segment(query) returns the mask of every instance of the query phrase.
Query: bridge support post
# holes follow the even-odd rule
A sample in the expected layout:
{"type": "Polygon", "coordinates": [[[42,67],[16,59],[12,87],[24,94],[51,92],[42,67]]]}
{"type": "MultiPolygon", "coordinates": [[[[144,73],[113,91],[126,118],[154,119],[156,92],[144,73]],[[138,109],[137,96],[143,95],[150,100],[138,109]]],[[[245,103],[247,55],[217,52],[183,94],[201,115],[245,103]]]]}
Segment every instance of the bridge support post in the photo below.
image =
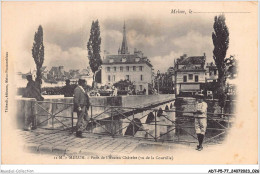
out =
{"type": "Polygon", "coordinates": [[[37,113],[37,101],[32,101],[31,105],[32,107],[32,129],[36,129],[37,127],[37,119],[38,121],[37,116],[38,118],[37,113]]]}
{"type": "Polygon", "coordinates": [[[113,122],[114,122],[113,115],[113,108],[111,106],[111,127],[110,131],[111,129],[111,134],[114,139],[114,133],[113,130],[114,132],[113,125],[114,127],[113,122]]]}
{"type": "Polygon", "coordinates": [[[133,115],[132,113],[133,120],[132,118],[133,128],[133,132],[132,136],[134,137],[135,133],[135,125],[136,125],[134,121],[134,108],[132,111],[133,115]]]}
{"type": "Polygon", "coordinates": [[[51,119],[52,129],[54,129],[54,117],[53,112],[54,114],[54,108],[55,104],[53,102],[51,105],[51,116],[52,118],[51,119]]]}
{"type": "Polygon", "coordinates": [[[157,143],[157,112],[155,110],[155,137],[154,138],[157,143]]]}
{"type": "Polygon", "coordinates": [[[91,117],[90,119],[91,123],[91,133],[93,133],[93,106],[91,105],[90,107],[91,111],[90,116],[91,114],[90,118],[91,117]]]}
{"type": "MultiPolygon", "coordinates": [[[[74,131],[74,118],[73,111],[74,113],[74,108],[72,108],[71,115],[71,124],[72,122],[71,129],[72,134],[74,131]]],[[[73,106],[72,105],[72,107],[73,107],[73,106]]]]}

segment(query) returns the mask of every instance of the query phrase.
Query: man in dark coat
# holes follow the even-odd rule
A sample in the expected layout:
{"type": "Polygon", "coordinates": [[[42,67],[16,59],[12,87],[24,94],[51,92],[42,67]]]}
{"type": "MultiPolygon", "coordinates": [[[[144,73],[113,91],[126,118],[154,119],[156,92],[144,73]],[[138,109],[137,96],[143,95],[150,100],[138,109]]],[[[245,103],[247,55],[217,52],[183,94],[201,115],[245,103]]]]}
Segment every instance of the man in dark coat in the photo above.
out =
{"type": "Polygon", "coordinates": [[[38,101],[41,101],[45,99],[41,96],[41,95],[40,91],[35,82],[33,81],[32,76],[33,75],[27,75],[26,77],[28,81],[27,85],[24,92],[23,97],[28,98],[34,98],[38,101]]]}
{"type": "Polygon", "coordinates": [[[78,137],[82,137],[82,133],[86,128],[89,120],[88,113],[88,109],[90,104],[89,102],[89,98],[84,88],[85,86],[85,80],[83,79],[79,79],[78,84],[78,85],[74,90],[74,111],[78,112],[77,113],[78,121],[77,119],[76,130],[76,136],[78,137]]]}
{"type": "Polygon", "coordinates": [[[62,93],[64,94],[64,97],[73,97],[73,91],[74,93],[72,86],[70,85],[70,81],[68,78],[66,81],[66,87],[65,85],[62,89],[62,93]]]}

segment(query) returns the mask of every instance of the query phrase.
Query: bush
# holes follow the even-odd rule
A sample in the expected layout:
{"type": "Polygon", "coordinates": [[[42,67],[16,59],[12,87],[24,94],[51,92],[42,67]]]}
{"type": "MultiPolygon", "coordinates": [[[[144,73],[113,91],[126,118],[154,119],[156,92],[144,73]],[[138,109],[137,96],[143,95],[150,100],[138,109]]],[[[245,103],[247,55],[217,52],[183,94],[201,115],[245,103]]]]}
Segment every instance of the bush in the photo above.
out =
{"type": "Polygon", "coordinates": [[[122,90],[118,90],[117,94],[120,95],[127,95],[128,91],[122,90]]]}

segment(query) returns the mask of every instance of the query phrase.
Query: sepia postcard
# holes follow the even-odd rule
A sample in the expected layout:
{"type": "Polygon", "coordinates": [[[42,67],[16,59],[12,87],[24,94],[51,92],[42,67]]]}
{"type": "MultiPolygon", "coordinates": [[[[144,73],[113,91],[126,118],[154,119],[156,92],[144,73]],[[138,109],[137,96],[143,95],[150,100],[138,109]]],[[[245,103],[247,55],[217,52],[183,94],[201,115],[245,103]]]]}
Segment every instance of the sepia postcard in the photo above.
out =
{"type": "Polygon", "coordinates": [[[2,2],[1,46],[1,128],[1,164],[258,164],[258,2],[2,2]]]}

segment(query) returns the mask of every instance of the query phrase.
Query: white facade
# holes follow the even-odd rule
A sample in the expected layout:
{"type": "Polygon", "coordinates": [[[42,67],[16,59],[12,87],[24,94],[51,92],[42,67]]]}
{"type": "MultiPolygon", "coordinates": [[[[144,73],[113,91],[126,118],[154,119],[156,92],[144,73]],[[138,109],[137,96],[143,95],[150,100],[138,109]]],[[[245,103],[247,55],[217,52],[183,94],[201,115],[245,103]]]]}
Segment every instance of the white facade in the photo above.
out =
{"type": "Polygon", "coordinates": [[[205,84],[206,80],[206,76],[205,63],[206,58],[205,53],[203,56],[199,56],[187,57],[187,55],[181,56],[181,58],[176,61],[175,68],[176,69],[175,74],[176,94],[179,95],[181,91],[182,92],[186,92],[194,94],[194,93],[201,92],[202,88],[202,84],[205,84]]]}
{"type": "Polygon", "coordinates": [[[218,77],[218,72],[217,68],[212,66],[213,67],[207,66],[206,69],[207,69],[206,74],[206,81],[209,82],[217,81],[218,77]]]}
{"type": "Polygon", "coordinates": [[[152,68],[146,64],[145,63],[139,64],[141,63],[133,64],[116,64],[110,63],[112,64],[108,64],[102,65],[101,77],[102,81],[101,80],[102,85],[111,85],[121,80],[130,80],[135,86],[136,91],[141,91],[145,89],[148,94],[148,83],[152,84],[152,68]]]}
{"type": "Polygon", "coordinates": [[[194,72],[177,72],[176,81],[178,83],[205,83],[205,72],[203,71],[196,71],[194,72]]]}
{"type": "Polygon", "coordinates": [[[135,90],[136,92],[145,90],[146,88],[146,94],[148,94],[148,84],[152,84],[152,66],[150,63],[149,59],[146,58],[148,57],[144,57],[142,51],[136,49],[134,50],[134,54],[130,54],[128,50],[127,40],[126,33],[126,27],[124,22],[123,31],[123,38],[121,48],[119,47],[118,51],[118,55],[107,55],[105,59],[103,61],[101,73],[101,81],[102,85],[112,85],[117,82],[121,80],[128,80],[132,82],[135,86],[135,90]]]}
{"type": "Polygon", "coordinates": [[[190,72],[177,72],[176,75],[176,92],[178,95],[181,91],[184,92],[193,92],[200,91],[200,85],[201,83],[205,83],[205,72],[203,71],[197,71],[193,72],[189,71],[190,72]]]}

